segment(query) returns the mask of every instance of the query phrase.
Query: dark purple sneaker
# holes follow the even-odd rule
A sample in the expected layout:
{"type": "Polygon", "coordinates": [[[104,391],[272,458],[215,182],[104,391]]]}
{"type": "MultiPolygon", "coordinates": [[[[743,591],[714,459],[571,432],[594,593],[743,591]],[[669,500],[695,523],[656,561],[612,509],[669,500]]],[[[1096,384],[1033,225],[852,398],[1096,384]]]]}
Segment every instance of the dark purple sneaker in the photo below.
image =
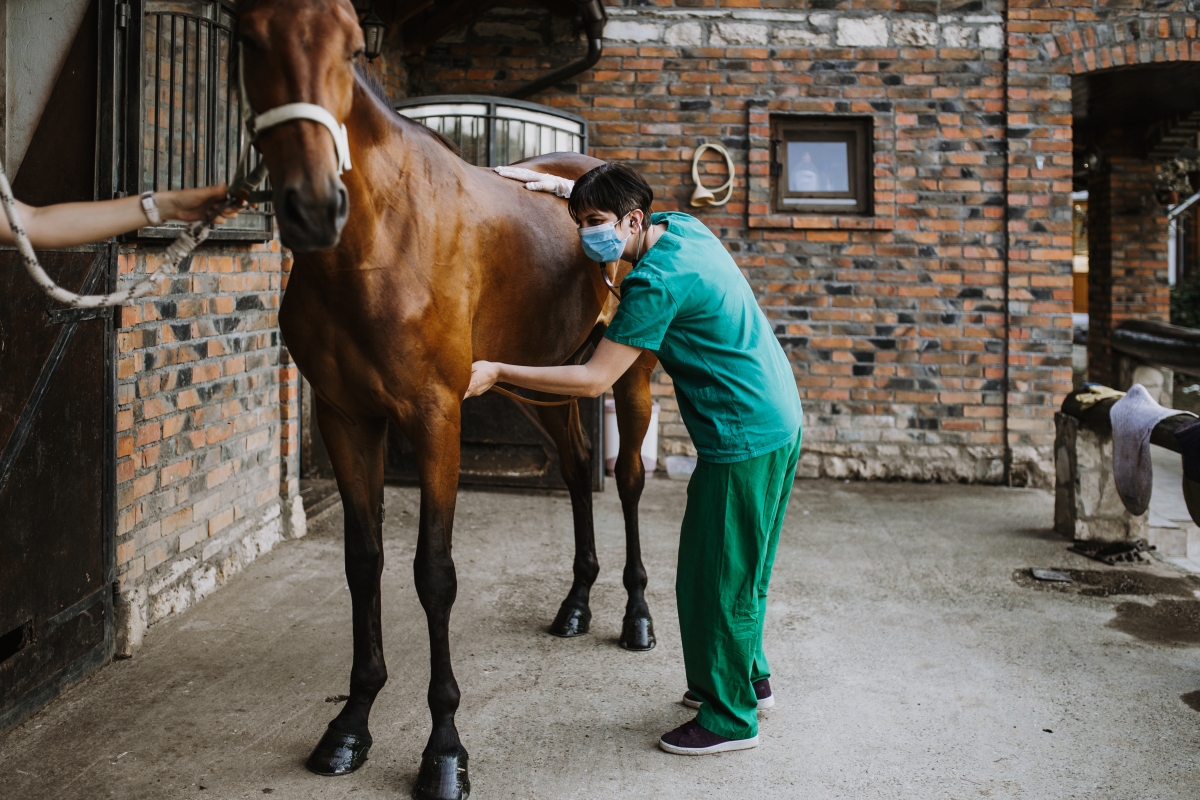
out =
{"type": "MultiPolygon", "coordinates": [[[[774,702],[773,694],[769,683],[769,679],[763,679],[753,684],[758,703],[757,706],[758,710],[767,709],[773,707],[774,702]]],[[[683,695],[681,702],[686,706],[697,709],[702,705],[703,701],[689,690],[683,695]]]]}
{"type": "Polygon", "coordinates": [[[744,739],[729,739],[711,732],[699,725],[694,719],[665,734],[659,740],[660,748],[669,753],[683,755],[700,755],[758,747],[758,736],[744,739]]]}

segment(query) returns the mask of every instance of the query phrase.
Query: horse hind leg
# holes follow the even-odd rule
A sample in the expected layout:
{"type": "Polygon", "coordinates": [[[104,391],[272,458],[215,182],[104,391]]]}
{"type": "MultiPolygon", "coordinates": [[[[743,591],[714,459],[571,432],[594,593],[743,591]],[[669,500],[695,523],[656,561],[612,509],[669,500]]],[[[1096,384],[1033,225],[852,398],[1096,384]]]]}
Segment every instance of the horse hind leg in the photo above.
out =
{"type": "Polygon", "coordinates": [[[316,405],[318,423],[331,457],[345,511],[345,571],[352,602],[353,654],[349,699],[327,729],[306,763],[309,770],[324,776],[343,775],[358,769],[366,759],[372,742],[368,727],[368,718],[373,702],[388,678],[382,650],[380,586],[383,563],[382,534],[383,506],[383,443],[385,428],[383,420],[348,420],[318,399],[316,405]]]}
{"type": "Polygon", "coordinates": [[[641,557],[638,506],[645,483],[645,470],[640,451],[650,423],[652,407],[650,380],[656,361],[652,354],[643,353],[613,386],[620,440],[620,447],[614,470],[625,523],[627,549],[623,582],[629,596],[619,644],[624,648],[635,651],[651,650],[656,643],[652,620],[645,597],[647,576],[641,557]]]}
{"type": "Polygon", "coordinates": [[[575,545],[572,586],[548,631],[553,635],[568,638],[586,634],[589,630],[591,615],[589,604],[590,592],[600,570],[596,553],[592,509],[592,464],[589,445],[583,430],[577,401],[564,406],[539,407],[536,412],[558,449],[562,476],[568,488],[572,503],[575,545]]]}

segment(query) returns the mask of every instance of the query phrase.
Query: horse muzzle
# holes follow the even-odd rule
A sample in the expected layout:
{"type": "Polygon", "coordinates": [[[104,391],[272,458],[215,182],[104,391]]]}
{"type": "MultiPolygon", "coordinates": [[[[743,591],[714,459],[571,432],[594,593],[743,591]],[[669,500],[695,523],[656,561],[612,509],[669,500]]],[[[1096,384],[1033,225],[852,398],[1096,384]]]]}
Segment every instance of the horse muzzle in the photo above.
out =
{"type": "Polygon", "coordinates": [[[282,243],[294,252],[312,252],[330,249],[337,245],[349,211],[349,202],[346,187],[338,177],[330,176],[323,187],[315,187],[311,185],[286,183],[275,190],[274,202],[282,243]]]}

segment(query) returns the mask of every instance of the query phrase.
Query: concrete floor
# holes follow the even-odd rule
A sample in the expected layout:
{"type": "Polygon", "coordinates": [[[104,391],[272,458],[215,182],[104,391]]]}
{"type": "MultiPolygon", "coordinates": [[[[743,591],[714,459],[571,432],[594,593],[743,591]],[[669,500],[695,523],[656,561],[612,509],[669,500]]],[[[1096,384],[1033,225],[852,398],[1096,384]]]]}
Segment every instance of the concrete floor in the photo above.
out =
{"type": "Polygon", "coordinates": [[[1149,524],[1148,539],[1168,561],[1193,574],[1200,574],[1200,528],[1192,520],[1184,499],[1182,485],[1183,473],[1181,456],[1177,453],[1152,444],[1151,449],[1153,476],[1153,486],[1149,511],[1149,524]]]}
{"type": "MultiPolygon", "coordinates": [[[[670,756],[654,747],[658,735],[691,717],[676,700],[685,687],[671,585],[684,483],[651,481],[642,504],[643,538],[660,646],[649,654],[624,653],[616,644],[625,599],[620,583],[623,541],[616,491],[596,497],[602,575],[594,594],[592,635],[567,642],[544,634],[570,578],[570,511],[565,496],[462,492],[456,534],[459,592],[452,628],[456,670],[464,695],[458,723],[469,752],[475,798],[744,797],[847,798],[1195,798],[1200,796],[1200,715],[1180,698],[1200,689],[1200,607],[1191,580],[1162,565],[1115,570],[1073,555],[1051,531],[1052,498],[1044,492],[969,486],[804,482],[797,485],[779,551],[766,634],[778,706],[762,716],[762,744],[757,750],[697,758],[670,756]],[[1073,568],[1077,582],[1065,587],[1036,584],[1022,571],[1035,566],[1073,568]]],[[[0,739],[0,796],[25,800],[116,797],[406,798],[428,733],[426,632],[411,577],[417,497],[411,489],[388,489],[384,613],[390,680],[374,709],[372,758],[356,775],[334,779],[312,776],[301,764],[335,709],[325,698],[346,692],[350,659],[349,600],[341,572],[340,509],[326,515],[305,540],[284,544],[197,608],[152,629],[136,658],[106,667],[0,739]]]]}

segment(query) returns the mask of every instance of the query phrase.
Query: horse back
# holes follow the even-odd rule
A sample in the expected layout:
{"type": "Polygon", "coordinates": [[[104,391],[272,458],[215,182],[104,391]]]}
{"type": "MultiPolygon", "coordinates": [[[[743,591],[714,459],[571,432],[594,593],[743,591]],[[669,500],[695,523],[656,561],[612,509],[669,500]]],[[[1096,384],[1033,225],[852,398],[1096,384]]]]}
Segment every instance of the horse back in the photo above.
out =
{"type": "Polygon", "coordinates": [[[570,152],[555,152],[529,158],[516,162],[510,166],[518,166],[535,171],[558,176],[574,181],[590,170],[602,165],[607,162],[586,155],[570,152]]]}

